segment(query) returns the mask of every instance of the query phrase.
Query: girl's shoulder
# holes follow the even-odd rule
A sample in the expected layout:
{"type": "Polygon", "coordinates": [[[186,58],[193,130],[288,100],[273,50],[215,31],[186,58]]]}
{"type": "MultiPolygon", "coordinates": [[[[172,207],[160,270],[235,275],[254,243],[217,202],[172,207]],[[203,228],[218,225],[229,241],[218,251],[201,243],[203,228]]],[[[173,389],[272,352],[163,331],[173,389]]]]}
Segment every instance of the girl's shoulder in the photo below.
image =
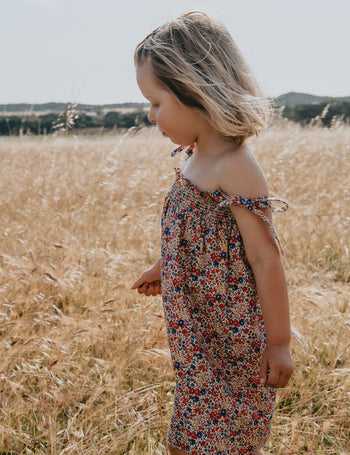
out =
{"type": "Polygon", "coordinates": [[[261,196],[268,196],[268,189],[265,177],[262,169],[251,150],[247,145],[244,144],[233,151],[227,153],[221,157],[216,167],[218,186],[224,192],[235,195],[244,196],[250,198],[261,196]]]}

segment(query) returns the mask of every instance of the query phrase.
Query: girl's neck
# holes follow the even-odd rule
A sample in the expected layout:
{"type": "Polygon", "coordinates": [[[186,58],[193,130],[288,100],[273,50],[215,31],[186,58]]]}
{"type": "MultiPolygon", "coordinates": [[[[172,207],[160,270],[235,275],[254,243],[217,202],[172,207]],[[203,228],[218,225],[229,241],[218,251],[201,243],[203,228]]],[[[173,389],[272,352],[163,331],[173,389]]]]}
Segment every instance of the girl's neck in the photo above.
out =
{"type": "Polygon", "coordinates": [[[197,138],[194,151],[197,156],[200,157],[206,158],[218,156],[224,153],[229,152],[236,150],[239,146],[233,141],[224,140],[217,135],[217,133],[208,131],[207,134],[204,134],[197,138]]]}

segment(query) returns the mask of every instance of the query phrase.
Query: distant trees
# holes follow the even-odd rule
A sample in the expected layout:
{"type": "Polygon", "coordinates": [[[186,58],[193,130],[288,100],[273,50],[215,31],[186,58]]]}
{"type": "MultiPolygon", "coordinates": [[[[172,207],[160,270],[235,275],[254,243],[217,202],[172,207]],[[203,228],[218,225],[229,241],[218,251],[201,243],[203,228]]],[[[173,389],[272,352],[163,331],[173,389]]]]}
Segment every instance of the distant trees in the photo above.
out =
{"type": "Polygon", "coordinates": [[[18,116],[14,115],[0,116],[0,135],[11,135],[32,134],[36,135],[47,134],[60,130],[67,132],[68,130],[97,129],[110,130],[124,128],[128,129],[135,126],[147,126],[151,124],[148,120],[147,112],[143,111],[128,112],[124,113],[116,111],[111,111],[104,114],[90,114],[80,112],[74,118],[71,124],[67,124],[67,107],[61,114],[52,113],[43,115],[34,115],[18,116]]]}
{"type": "MultiPolygon", "coordinates": [[[[0,104],[0,111],[12,112],[15,115],[16,112],[41,112],[60,113],[66,109],[67,105],[66,103],[49,102],[51,103],[35,104],[22,103],[16,104],[17,103],[7,104],[0,104]]],[[[78,110],[86,112],[89,111],[109,111],[117,109],[128,109],[141,110],[146,107],[147,107],[147,103],[132,103],[127,103],[105,104],[100,105],[86,104],[77,103],[78,110]]]]}
{"type": "Polygon", "coordinates": [[[337,119],[346,122],[350,122],[350,102],[346,101],[333,101],[331,102],[323,102],[315,104],[299,104],[292,106],[285,106],[283,110],[282,116],[295,122],[305,125],[316,121],[323,126],[329,127],[335,119],[337,119]]]}
{"type": "Polygon", "coordinates": [[[121,121],[121,115],[120,113],[115,111],[110,111],[112,112],[108,112],[104,117],[103,122],[103,126],[106,128],[117,128],[121,121]]]}

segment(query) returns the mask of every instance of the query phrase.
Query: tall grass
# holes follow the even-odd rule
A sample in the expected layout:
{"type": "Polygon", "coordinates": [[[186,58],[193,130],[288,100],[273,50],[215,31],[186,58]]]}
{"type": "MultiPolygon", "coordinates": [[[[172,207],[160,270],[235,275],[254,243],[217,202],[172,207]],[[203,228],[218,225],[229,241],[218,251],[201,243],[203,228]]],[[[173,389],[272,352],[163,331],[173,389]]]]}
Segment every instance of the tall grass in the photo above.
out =
{"type": "MultiPolygon", "coordinates": [[[[0,454],[165,454],[167,426],[171,408],[174,382],[163,321],[161,297],[144,297],[128,289],[141,272],[160,256],[160,217],[164,196],[174,177],[173,169],[184,157],[170,158],[171,144],[152,128],[129,134],[98,137],[44,137],[0,138],[1,179],[0,184],[0,454]]],[[[350,271],[350,192],[350,127],[337,125],[330,129],[322,129],[316,126],[304,129],[290,123],[280,122],[250,143],[266,173],[272,195],[280,195],[289,200],[290,208],[284,215],[276,215],[274,221],[286,250],[284,261],[289,284],[294,335],[292,346],[296,370],[289,387],[280,392],[272,435],[267,449],[274,454],[350,454],[350,307],[349,303],[350,271]]]]}

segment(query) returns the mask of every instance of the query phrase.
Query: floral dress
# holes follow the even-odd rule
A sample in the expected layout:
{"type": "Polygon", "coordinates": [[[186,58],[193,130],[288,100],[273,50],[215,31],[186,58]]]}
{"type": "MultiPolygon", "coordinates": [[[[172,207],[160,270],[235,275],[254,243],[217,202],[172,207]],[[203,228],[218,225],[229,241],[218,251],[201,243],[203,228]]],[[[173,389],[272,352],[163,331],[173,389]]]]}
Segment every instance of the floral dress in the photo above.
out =
{"type": "MultiPolygon", "coordinates": [[[[265,333],[262,313],[252,270],[247,260],[239,230],[229,206],[233,205],[246,207],[268,224],[279,242],[273,227],[261,209],[268,208],[274,211],[284,211],[287,207],[286,201],[274,198],[262,197],[254,199],[233,196],[218,190],[212,191],[202,191],[183,176],[179,168],[175,168],[176,174],[175,181],[165,197],[161,222],[162,232],[161,269],[162,291],[168,337],[176,381],[173,412],[168,438],[169,445],[195,455],[218,455],[253,454],[267,441],[274,412],[276,389],[259,385],[259,362],[265,346],[265,333]],[[271,208],[272,200],[278,200],[283,205],[279,208],[271,208]]],[[[192,146],[186,149],[188,155],[192,155],[192,146]]],[[[181,151],[184,147],[178,147],[172,155],[181,151]]]]}

